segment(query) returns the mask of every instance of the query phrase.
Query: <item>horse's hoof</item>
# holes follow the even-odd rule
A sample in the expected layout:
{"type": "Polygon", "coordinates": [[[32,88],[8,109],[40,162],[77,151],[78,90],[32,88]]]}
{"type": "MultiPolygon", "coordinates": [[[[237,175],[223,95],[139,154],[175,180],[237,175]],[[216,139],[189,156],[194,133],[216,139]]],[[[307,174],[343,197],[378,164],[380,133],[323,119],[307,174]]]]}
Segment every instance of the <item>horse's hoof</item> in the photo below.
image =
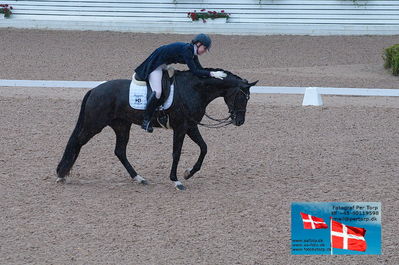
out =
{"type": "Polygon", "coordinates": [[[180,191],[186,190],[186,187],[183,185],[178,185],[174,187],[176,188],[176,189],[180,191]]]}
{"type": "Polygon", "coordinates": [[[192,177],[191,172],[192,168],[188,168],[190,169],[186,169],[183,176],[185,180],[190,179],[188,178],[192,177]]]}
{"type": "Polygon", "coordinates": [[[144,181],[138,182],[143,185],[147,185],[150,183],[146,180],[142,180],[144,181]]]}
{"type": "Polygon", "coordinates": [[[180,181],[176,181],[175,183],[175,187],[176,189],[181,191],[186,190],[186,188],[180,181]]]}
{"type": "Polygon", "coordinates": [[[58,177],[56,181],[56,183],[65,184],[66,183],[66,179],[64,178],[60,178],[58,177]]]}
{"type": "Polygon", "coordinates": [[[133,178],[135,180],[139,183],[143,185],[147,185],[149,184],[148,181],[139,175],[135,175],[137,176],[133,178]]]}

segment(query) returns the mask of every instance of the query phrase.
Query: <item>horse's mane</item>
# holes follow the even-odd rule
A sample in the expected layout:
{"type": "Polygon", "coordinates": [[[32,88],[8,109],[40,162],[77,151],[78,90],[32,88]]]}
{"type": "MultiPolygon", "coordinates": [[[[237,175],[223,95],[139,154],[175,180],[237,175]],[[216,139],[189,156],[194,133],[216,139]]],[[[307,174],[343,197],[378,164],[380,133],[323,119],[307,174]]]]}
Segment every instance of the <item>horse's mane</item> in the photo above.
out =
{"type": "MultiPolygon", "coordinates": [[[[234,77],[240,80],[242,80],[242,78],[226,70],[219,68],[204,68],[204,70],[211,71],[222,71],[226,73],[228,77],[229,76],[234,77]]],[[[190,70],[174,70],[178,73],[187,74],[192,74],[190,70]]],[[[209,77],[204,77],[207,78],[209,77]]]]}

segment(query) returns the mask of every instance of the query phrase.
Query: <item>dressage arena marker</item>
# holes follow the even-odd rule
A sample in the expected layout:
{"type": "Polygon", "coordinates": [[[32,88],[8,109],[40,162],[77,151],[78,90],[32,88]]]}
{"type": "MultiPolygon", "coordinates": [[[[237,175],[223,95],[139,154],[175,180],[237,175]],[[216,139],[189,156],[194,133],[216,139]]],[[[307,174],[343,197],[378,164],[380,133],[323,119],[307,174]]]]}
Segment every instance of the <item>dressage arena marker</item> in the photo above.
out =
{"type": "MultiPolygon", "coordinates": [[[[256,94],[303,94],[304,98],[302,104],[304,106],[322,106],[323,104],[321,95],[335,95],[358,96],[383,96],[387,97],[392,96],[399,96],[399,89],[391,89],[345,88],[319,87],[288,87],[266,86],[255,86],[251,88],[250,92],[256,94]]],[[[45,87],[76,88],[93,88],[107,81],[65,81],[33,80],[6,80],[0,79],[0,86],[7,87],[45,87]]]]}
{"type": "Polygon", "coordinates": [[[321,95],[318,91],[318,88],[314,87],[309,87],[307,88],[306,88],[304,96],[302,105],[305,106],[321,106],[323,105],[323,101],[322,100],[321,95]]]}

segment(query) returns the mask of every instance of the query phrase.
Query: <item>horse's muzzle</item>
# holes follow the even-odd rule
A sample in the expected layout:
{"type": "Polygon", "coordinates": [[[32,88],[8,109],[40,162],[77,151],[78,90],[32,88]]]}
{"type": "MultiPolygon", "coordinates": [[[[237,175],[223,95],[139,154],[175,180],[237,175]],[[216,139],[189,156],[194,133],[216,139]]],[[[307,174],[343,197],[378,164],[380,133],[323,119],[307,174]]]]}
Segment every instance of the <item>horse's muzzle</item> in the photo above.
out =
{"type": "Polygon", "coordinates": [[[233,123],[235,126],[239,126],[243,125],[245,121],[245,117],[234,117],[233,119],[233,123]]]}
{"type": "Polygon", "coordinates": [[[231,116],[232,122],[235,126],[240,126],[244,124],[245,120],[245,112],[232,112],[231,116]]]}
{"type": "Polygon", "coordinates": [[[244,120],[240,121],[236,121],[238,120],[234,121],[234,123],[233,124],[237,126],[240,126],[244,124],[244,120]]]}

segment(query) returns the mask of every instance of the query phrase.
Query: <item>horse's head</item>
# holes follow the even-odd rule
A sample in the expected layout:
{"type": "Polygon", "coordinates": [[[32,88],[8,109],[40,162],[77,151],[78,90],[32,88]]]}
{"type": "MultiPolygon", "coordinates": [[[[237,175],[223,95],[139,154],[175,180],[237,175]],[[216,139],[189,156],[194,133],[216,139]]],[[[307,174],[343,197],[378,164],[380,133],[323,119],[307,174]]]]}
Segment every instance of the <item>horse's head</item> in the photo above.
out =
{"type": "Polygon", "coordinates": [[[240,126],[245,123],[245,118],[247,103],[250,97],[250,87],[256,85],[257,81],[250,83],[246,80],[232,74],[228,72],[228,75],[225,80],[228,87],[224,96],[224,100],[227,105],[229,109],[230,116],[234,125],[240,126]]]}

